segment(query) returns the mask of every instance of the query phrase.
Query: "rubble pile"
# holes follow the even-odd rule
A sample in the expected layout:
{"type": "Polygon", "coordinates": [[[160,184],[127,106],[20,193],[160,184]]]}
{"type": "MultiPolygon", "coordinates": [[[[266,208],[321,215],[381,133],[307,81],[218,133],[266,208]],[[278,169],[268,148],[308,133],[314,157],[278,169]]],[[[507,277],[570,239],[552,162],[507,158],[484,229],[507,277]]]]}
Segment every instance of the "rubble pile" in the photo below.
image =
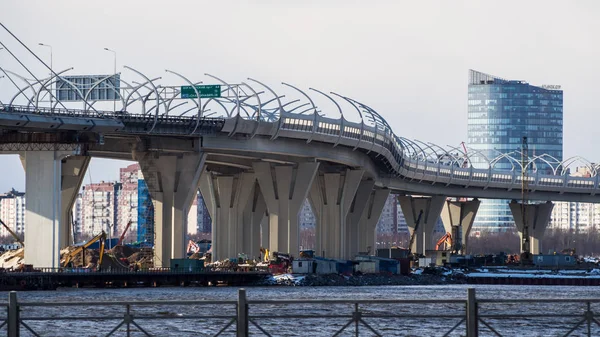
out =
{"type": "Polygon", "coordinates": [[[23,264],[24,256],[24,252],[23,248],[19,248],[21,249],[7,251],[0,256],[0,267],[9,270],[15,270],[19,268],[23,264]]]}

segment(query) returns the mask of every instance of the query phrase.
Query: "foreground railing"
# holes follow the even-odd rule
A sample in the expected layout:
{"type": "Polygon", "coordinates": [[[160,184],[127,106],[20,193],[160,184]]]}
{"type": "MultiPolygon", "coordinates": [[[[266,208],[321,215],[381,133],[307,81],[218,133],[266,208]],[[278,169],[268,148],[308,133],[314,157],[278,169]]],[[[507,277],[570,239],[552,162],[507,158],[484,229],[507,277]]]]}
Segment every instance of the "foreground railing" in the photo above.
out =
{"type": "Polygon", "coordinates": [[[261,335],[268,336],[340,336],[345,335],[392,336],[496,336],[535,335],[569,336],[575,333],[581,336],[596,336],[600,334],[598,315],[593,306],[600,303],[600,299],[476,299],[475,290],[470,288],[466,299],[414,300],[395,300],[391,299],[373,300],[306,299],[290,300],[249,300],[244,289],[238,290],[238,300],[133,301],[65,302],[44,302],[18,301],[16,292],[9,293],[8,303],[1,304],[6,310],[6,316],[0,319],[0,329],[5,330],[8,336],[123,336],[203,335],[218,336],[224,335],[235,336],[261,335]]]}

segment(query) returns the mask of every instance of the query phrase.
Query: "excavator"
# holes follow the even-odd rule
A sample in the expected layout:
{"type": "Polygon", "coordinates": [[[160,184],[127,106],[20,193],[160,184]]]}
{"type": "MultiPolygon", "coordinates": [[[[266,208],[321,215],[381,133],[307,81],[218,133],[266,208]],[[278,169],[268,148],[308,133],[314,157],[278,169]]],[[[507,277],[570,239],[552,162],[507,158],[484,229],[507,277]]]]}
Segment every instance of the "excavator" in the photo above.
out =
{"type": "Polygon", "coordinates": [[[268,249],[261,247],[260,246],[260,251],[263,257],[262,261],[267,263],[270,262],[270,258],[269,249],[268,249]]]}
{"type": "Polygon", "coordinates": [[[441,250],[439,249],[443,243],[444,244],[445,244],[444,250],[452,249],[453,245],[453,241],[452,238],[451,233],[446,233],[445,235],[441,237],[438,241],[436,245],[435,250],[441,250]]]}
{"type": "Polygon", "coordinates": [[[82,253],[82,263],[85,263],[85,250],[95,242],[100,241],[100,250],[99,257],[97,265],[97,270],[99,270],[101,266],[103,258],[105,246],[106,238],[106,234],[103,230],[101,233],[97,235],[86,243],[67,254],[65,258],[63,263],[63,267],[72,267],[73,261],[75,257],[80,253],[82,253]]]}

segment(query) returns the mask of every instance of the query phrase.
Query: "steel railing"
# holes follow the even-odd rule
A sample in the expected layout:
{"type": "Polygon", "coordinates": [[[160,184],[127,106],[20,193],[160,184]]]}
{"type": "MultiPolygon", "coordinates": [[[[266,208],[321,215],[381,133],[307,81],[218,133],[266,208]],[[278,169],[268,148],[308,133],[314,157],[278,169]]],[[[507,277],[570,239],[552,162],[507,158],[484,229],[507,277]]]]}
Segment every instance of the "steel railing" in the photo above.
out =
{"type": "Polygon", "coordinates": [[[483,336],[546,335],[569,336],[575,333],[585,336],[596,336],[600,331],[599,315],[594,310],[594,305],[600,304],[600,299],[476,299],[474,288],[468,288],[466,299],[412,299],[347,300],[333,299],[263,300],[248,300],[245,289],[239,289],[237,300],[127,301],[78,302],[45,302],[19,301],[16,292],[9,292],[8,303],[0,303],[5,308],[6,316],[0,318],[0,330],[5,330],[9,337],[19,336],[23,333],[35,336],[49,335],[78,336],[90,334],[107,336],[124,335],[158,336],[172,333],[165,331],[166,322],[175,322],[186,326],[186,331],[193,334],[200,332],[204,335],[218,336],[227,334],[236,336],[263,335],[335,336],[346,335],[360,336],[415,335],[447,336],[456,335],[472,337],[483,336]],[[79,329],[72,322],[91,322],[79,329]],[[59,331],[51,331],[50,326],[56,326],[59,331]],[[66,322],[62,326],[56,322],[66,322]]]}
{"type": "MultiPolygon", "coordinates": [[[[423,152],[406,145],[389,127],[387,123],[371,126],[361,123],[350,122],[346,120],[290,113],[282,113],[280,122],[273,123],[277,126],[271,129],[272,139],[276,139],[282,131],[311,140],[318,136],[335,145],[341,144],[376,153],[392,178],[401,178],[419,182],[424,181],[442,184],[471,187],[518,189],[521,185],[520,168],[501,169],[490,166],[489,168],[461,167],[458,162],[442,163],[439,158],[432,158],[423,152]]],[[[157,123],[191,126],[196,125],[198,118],[190,116],[155,116],[125,112],[93,112],[88,111],[39,108],[35,110],[27,106],[10,106],[0,110],[1,112],[18,113],[32,113],[48,116],[64,116],[112,119],[124,122],[137,122],[152,123],[151,130],[155,130],[157,123]]],[[[563,168],[560,174],[543,174],[537,171],[532,173],[528,185],[532,190],[566,192],[595,195],[600,188],[600,175],[596,174],[590,177],[570,177],[567,171],[560,165],[554,169],[563,168]]],[[[221,129],[230,118],[211,118],[201,117],[202,122],[221,129]]],[[[238,133],[237,126],[241,127],[243,123],[236,123],[236,127],[229,133],[232,135],[238,133]]],[[[189,130],[182,130],[181,134],[187,134],[189,130]]],[[[143,134],[151,131],[142,130],[143,134]]]]}

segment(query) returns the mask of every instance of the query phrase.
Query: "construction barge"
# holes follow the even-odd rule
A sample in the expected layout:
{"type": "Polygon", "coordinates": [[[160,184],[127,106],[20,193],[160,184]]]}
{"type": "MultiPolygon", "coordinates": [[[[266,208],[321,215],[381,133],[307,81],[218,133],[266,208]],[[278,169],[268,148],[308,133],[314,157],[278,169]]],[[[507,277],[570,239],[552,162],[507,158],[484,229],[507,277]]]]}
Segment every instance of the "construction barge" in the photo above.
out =
{"type": "Polygon", "coordinates": [[[107,288],[148,287],[173,286],[216,286],[220,285],[237,286],[260,285],[272,275],[268,272],[262,271],[200,271],[196,272],[161,270],[115,271],[67,271],[55,270],[53,271],[13,272],[0,273],[0,290],[4,291],[13,290],[52,290],[62,287],[75,287],[80,288],[84,287],[107,288]]]}

